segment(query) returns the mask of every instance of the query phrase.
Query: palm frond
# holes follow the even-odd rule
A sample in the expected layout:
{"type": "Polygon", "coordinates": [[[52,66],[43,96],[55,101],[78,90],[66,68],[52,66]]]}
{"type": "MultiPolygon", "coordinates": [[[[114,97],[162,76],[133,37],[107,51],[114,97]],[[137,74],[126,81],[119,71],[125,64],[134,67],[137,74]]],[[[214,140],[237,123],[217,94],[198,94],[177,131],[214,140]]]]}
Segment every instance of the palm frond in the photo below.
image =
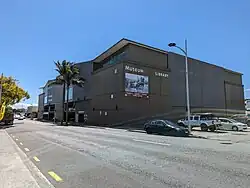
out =
{"type": "Polygon", "coordinates": [[[58,73],[59,74],[56,79],[51,85],[56,84],[61,84],[65,83],[68,86],[72,85],[76,85],[80,87],[83,87],[86,79],[79,77],[80,72],[78,67],[75,64],[75,63],[64,60],[60,63],[59,61],[54,62],[56,66],[56,70],[58,73]]]}
{"type": "Polygon", "coordinates": [[[54,80],[49,83],[48,82],[48,87],[52,86],[53,85],[62,85],[64,82],[64,80],[62,76],[60,75],[58,76],[57,76],[55,80],[54,80]]]}
{"type": "Polygon", "coordinates": [[[71,80],[71,84],[74,85],[76,85],[80,87],[84,87],[85,81],[85,79],[81,78],[75,78],[71,80]]]}

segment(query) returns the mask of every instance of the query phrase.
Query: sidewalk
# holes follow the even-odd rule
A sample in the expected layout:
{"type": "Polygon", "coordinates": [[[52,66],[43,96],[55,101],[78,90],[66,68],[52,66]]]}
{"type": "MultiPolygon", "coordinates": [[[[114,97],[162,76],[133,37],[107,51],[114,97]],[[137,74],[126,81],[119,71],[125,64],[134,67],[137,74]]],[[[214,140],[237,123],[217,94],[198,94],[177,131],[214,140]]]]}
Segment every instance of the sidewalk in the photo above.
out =
{"type": "Polygon", "coordinates": [[[12,141],[5,130],[0,130],[0,183],[0,188],[39,188],[38,184],[33,177],[28,169],[23,162],[17,151],[15,147],[16,147],[14,141],[12,141]]]}
{"type": "Polygon", "coordinates": [[[234,143],[250,143],[250,130],[248,129],[245,131],[240,132],[242,131],[237,132],[233,131],[221,131],[223,130],[216,132],[204,132],[196,130],[192,131],[192,134],[195,136],[197,136],[212,140],[224,141],[228,141],[234,143]]]}

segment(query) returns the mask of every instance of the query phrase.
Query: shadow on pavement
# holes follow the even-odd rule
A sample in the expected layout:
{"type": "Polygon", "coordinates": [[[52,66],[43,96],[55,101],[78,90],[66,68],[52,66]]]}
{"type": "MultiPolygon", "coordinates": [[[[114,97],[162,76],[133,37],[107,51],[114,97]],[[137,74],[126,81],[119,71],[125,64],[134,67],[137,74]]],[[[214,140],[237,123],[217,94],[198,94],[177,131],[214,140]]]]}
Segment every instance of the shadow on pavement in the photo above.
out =
{"type": "MultiPolygon", "coordinates": [[[[194,138],[207,139],[207,137],[200,136],[191,134],[188,136],[173,136],[169,135],[157,134],[151,134],[154,135],[165,136],[170,137],[174,137],[189,138],[194,138]]],[[[129,132],[134,132],[147,134],[146,131],[142,130],[138,130],[132,129],[133,130],[128,129],[129,132]]]]}
{"type": "Polygon", "coordinates": [[[91,128],[102,129],[109,128],[107,127],[96,126],[84,125],[80,126],[78,125],[72,125],[78,127],[91,128]]]}
{"type": "Polygon", "coordinates": [[[19,124],[24,124],[23,120],[22,122],[14,122],[14,125],[19,124]]]}
{"type": "Polygon", "coordinates": [[[217,134],[224,133],[228,133],[228,132],[221,130],[213,131],[215,132],[209,131],[202,131],[197,129],[195,130],[191,130],[194,132],[203,132],[207,133],[205,132],[209,133],[213,133],[217,134]]]}
{"type": "Polygon", "coordinates": [[[5,129],[10,128],[15,126],[12,125],[3,125],[1,126],[0,124],[0,129],[5,129]]]}

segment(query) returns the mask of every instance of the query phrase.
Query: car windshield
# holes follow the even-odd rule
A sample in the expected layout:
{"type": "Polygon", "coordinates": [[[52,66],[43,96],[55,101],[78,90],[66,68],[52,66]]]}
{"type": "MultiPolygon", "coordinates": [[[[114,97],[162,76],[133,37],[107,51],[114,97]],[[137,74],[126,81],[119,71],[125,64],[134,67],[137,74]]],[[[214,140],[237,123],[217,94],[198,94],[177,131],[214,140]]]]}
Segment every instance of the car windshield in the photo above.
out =
{"type": "Polygon", "coordinates": [[[181,127],[174,123],[168,120],[164,120],[166,124],[172,127],[173,128],[181,128],[181,127]]]}
{"type": "Polygon", "coordinates": [[[203,115],[199,116],[202,118],[200,119],[207,120],[213,120],[218,119],[215,115],[211,114],[207,115],[203,115]]]}
{"type": "Polygon", "coordinates": [[[231,121],[233,123],[239,123],[239,122],[233,119],[229,119],[229,121],[231,121]]]}

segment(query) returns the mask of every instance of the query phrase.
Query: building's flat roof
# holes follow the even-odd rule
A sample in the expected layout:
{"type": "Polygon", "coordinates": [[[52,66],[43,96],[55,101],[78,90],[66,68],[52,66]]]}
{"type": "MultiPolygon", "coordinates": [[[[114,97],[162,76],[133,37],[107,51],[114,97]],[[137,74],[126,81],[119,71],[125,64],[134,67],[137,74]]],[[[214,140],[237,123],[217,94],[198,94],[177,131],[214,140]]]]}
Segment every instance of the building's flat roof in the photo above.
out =
{"type": "Polygon", "coordinates": [[[167,54],[167,51],[162,50],[154,47],[150,46],[137,42],[127,39],[123,38],[105,51],[94,59],[94,60],[92,61],[97,63],[102,61],[119,50],[120,49],[129,44],[131,44],[142,47],[148,49],[156,51],[162,53],[167,54]]]}

